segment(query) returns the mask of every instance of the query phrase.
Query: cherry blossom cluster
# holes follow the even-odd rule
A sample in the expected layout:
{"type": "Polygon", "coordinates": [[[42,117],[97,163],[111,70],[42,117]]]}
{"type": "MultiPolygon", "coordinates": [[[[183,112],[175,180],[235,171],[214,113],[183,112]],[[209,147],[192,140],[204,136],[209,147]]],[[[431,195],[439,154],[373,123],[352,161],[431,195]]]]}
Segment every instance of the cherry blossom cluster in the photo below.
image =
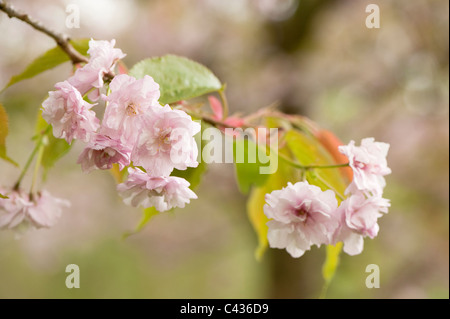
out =
{"type": "MultiPolygon", "coordinates": [[[[85,173],[97,169],[104,170],[111,169],[116,163],[121,171],[127,168],[128,176],[126,181],[116,187],[126,203],[133,206],[154,207],[160,212],[169,210],[175,207],[183,207],[193,199],[197,198],[196,194],[189,188],[190,184],[184,179],[170,175],[174,169],[183,170],[198,165],[197,158],[198,152],[197,145],[193,136],[200,131],[200,125],[192,120],[184,111],[172,109],[169,105],[162,106],[159,102],[160,92],[158,84],[149,76],[140,79],[124,74],[114,76],[113,72],[117,62],[126,56],[120,49],[114,47],[115,41],[100,41],[90,40],[89,45],[89,61],[66,80],[55,85],[55,91],[49,92],[49,97],[42,103],[42,117],[52,126],[54,136],[65,140],[70,144],[74,140],[82,141],[87,145],[77,160],[85,173]],[[92,109],[96,105],[87,101],[105,101],[106,107],[102,121],[92,109]],[[101,93],[108,75],[110,79],[106,95],[101,93]]],[[[31,196],[20,190],[4,191],[7,197],[0,200],[0,228],[16,228],[23,224],[28,224],[38,227],[49,227],[53,225],[61,213],[62,208],[69,205],[68,202],[53,197],[45,190],[32,200],[31,196]]]]}
{"type": "Polygon", "coordinates": [[[111,169],[116,163],[121,171],[127,167],[128,179],[117,187],[125,202],[133,206],[154,207],[159,211],[165,211],[177,207],[183,207],[197,196],[189,188],[190,184],[184,179],[170,175],[174,169],[182,170],[199,165],[197,161],[198,150],[194,137],[200,130],[200,125],[192,120],[184,111],[172,109],[168,104],[163,106],[159,103],[160,93],[159,85],[148,74],[140,80],[126,74],[115,75],[108,85],[107,94],[99,94],[104,86],[104,76],[112,73],[117,62],[125,56],[121,50],[114,47],[115,41],[97,41],[91,40],[89,44],[89,62],[79,69],[68,79],[55,85],[56,91],[50,92],[48,98],[43,104],[42,116],[53,128],[54,137],[63,138],[70,144],[74,138],[87,144],[78,161],[85,173],[97,169],[104,170],[111,169]],[[86,94],[90,101],[104,100],[106,107],[101,121],[92,108],[96,105],[88,102],[83,98],[86,94]]]}
{"type": "Polygon", "coordinates": [[[310,184],[306,181],[293,184],[289,183],[286,187],[266,195],[266,203],[264,207],[264,213],[270,219],[268,223],[268,241],[272,248],[286,249],[289,254],[294,257],[300,257],[314,245],[333,245],[343,241],[345,252],[350,255],[362,253],[364,237],[374,238],[378,234],[379,226],[377,222],[383,213],[387,213],[390,206],[390,201],[382,197],[385,184],[384,176],[392,172],[387,165],[386,157],[389,149],[389,144],[379,142],[375,142],[373,138],[366,138],[361,141],[361,146],[355,146],[354,140],[345,146],[340,146],[339,151],[347,156],[354,176],[352,181],[345,191],[347,198],[338,205],[335,192],[331,190],[322,191],[319,187],[310,184]]]}

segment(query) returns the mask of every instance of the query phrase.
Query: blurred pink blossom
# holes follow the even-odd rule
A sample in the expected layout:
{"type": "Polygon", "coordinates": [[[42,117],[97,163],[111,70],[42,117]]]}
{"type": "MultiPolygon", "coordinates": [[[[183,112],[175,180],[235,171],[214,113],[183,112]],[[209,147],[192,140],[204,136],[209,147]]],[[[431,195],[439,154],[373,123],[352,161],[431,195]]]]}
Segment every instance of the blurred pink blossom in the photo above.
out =
{"type": "Polygon", "coordinates": [[[39,193],[37,198],[33,200],[33,205],[28,208],[28,215],[32,223],[36,228],[47,227],[51,227],[55,225],[57,221],[60,217],[62,213],[62,209],[65,208],[70,207],[70,202],[66,200],[60,199],[53,196],[47,191],[44,190],[39,193]]]}
{"type": "Polygon", "coordinates": [[[18,227],[26,218],[27,214],[27,210],[31,205],[28,198],[28,195],[21,191],[14,191],[8,192],[7,190],[1,189],[1,193],[8,196],[6,199],[0,198],[0,229],[8,228],[12,229],[18,227]]]}
{"type": "Polygon", "coordinates": [[[26,228],[30,226],[35,228],[50,227],[55,225],[60,216],[64,207],[68,207],[71,205],[68,201],[54,197],[44,190],[31,200],[29,194],[26,193],[20,190],[7,192],[8,199],[4,199],[0,198],[0,229],[8,228],[17,230],[26,228]]]}

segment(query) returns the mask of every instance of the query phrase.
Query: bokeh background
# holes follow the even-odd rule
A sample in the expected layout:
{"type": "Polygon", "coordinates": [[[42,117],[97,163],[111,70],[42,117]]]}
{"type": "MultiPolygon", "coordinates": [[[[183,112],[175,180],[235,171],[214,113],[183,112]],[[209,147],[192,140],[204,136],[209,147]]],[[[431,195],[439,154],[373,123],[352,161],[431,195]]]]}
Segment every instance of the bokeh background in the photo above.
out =
{"type": "MultiPolygon", "coordinates": [[[[117,46],[128,54],[124,60],[128,67],[146,57],[172,53],[186,56],[207,65],[226,84],[231,111],[249,113],[278,100],[282,111],[308,116],[325,128],[333,131],[345,142],[370,136],[391,144],[388,161],[393,173],[387,177],[386,197],[392,199],[392,209],[380,221],[381,230],[377,239],[365,241],[365,251],[359,256],[342,255],[340,266],[328,292],[329,298],[449,298],[449,57],[449,2],[445,0],[360,0],[157,0],[153,1],[97,0],[17,0],[11,2],[53,28],[77,38],[117,39],[117,46]],[[366,5],[377,3],[381,11],[381,29],[369,29],[365,27],[366,5]],[[367,290],[365,269],[368,264],[380,265],[381,288],[367,290]],[[81,29],[66,29],[67,4],[79,5],[81,29]]],[[[322,287],[321,270],[325,249],[314,248],[299,259],[293,259],[283,250],[268,250],[261,263],[253,259],[257,240],[245,212],[246,197],[238,193],[231,164],[212,164],[197,192],[199,196],[187,208],[155,217],[142,232],[125,240],[120,239],[123,233],[134,228],[140,218],[140,211],[125,206],[117,196],[113,179],[107,172],[82,173],[76,161],[82,145],[76,145],[50,172],[44,187],[56,196],[68,199],[73,203],[55,228],[24,233],[19,239],[10,231],[0,231],[0,298],[317,298],[322,287]],[[81,289],[65,288],[65,266],[73,263],[79,265],[81,272],[81,289]]],[[[0,95],[0,100],[10,115],[10,135],[7,141],[10,156],[23,165],[33,146],[31,139],[37,110],[53,84],[66,78],[71,70],[67,64],[13,86],[0,95]]],[[[0,11],[0,87],[42,52],[54,46],[52,40],[0,11]]],[[[0,185],[12,186],[20,171],[2,160],[0,164],[0,185]]]]}

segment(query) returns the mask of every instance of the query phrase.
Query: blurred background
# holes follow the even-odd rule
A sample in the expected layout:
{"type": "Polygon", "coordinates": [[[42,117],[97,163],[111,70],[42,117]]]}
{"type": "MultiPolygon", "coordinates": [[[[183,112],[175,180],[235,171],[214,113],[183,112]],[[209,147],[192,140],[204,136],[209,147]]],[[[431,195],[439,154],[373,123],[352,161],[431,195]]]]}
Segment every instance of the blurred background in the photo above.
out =
{"type": "MultiPolygon", "coordinates": [[[[364,253],[353,257],[342,255],[340,266],[328,292],[329,298],[449,298],[449,42],[449,2],[445,0],[352,1],[348,0],[157,0],[153,1],[97,0],[16,0],[11,2],[51,27],[77,38],[114,39],[127,56],[124,61],[129,67],[143,58],[171,53],[186,56],[208,66],[226,84],[231,111],[249,113],[277,101],[284,112],[306,115],[341,138],[344,143],[370,136],[391,144],[388,162],[393,172],[387,179],[386,197],[392,200],[390,212],[380,220],[380,233],[375,240],[366,239],[364,253]],[[380,29],[367,29],[365,8],[371,2],[380,6],[381,24],[380,29]],[[367,264],[378,264],[381,274],[381,288],[366,289],[367,264]],[[68,29],[65,25],[67,4],[76,4],[80,10],[80,29],[68,29]]],[[[314,248],[299,259],[293,259],[283,250],[268,250],[261,263],[253,259],[257,240],[245,212],[246,197],[237,191],[232,164],[212,164],[197,191],[199,198],[183,209],[155,217],[142,232],[125,240],[120,239],[123,233],[134,228],[141,216],[139,210],[125,206],[117,196],[113,179],[106,171],[82,174],[76,160],[83,146],[76,145],[50,172],[44,187],[56,196],[69,199],[72,204],[55,228],[28,232],[17,239],[12,231],[0,231],[0,298],[317,298],[322,287],[321,268],[325,254],[325,248],[314,248]],[[67,289],[65,267],[69,264],[78,264],[81,272],[81,289],[67,289]]],[[[0,94],[0,100],[10,115],[9,155],[23,165],[31,150],[34,121],[41,102],[55,83],[68,77],[71,65],[65,64],[30,80],[19,83],[0,94]]],[[[55,45],[52,40],[0,11],[0,88],[36,57],[55,45]]],[[[21,172],[8,163],[0,161],[0,185],[12,186],[21,172]]]]}

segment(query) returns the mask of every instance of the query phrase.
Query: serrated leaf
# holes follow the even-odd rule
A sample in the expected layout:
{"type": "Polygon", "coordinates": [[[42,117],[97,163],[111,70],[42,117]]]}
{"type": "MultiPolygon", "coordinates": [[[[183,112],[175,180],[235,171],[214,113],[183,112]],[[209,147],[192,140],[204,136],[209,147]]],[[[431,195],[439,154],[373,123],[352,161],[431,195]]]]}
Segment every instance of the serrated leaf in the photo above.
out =
{"type": "Polygon", "coordinates": [[[252,185],[256,186],[260,186],[264,185],[269,176],[268,174],[260,174],[260,167],[269,165],[270,159],[266,152],[259,147],[256,143],[251,140],[238,138],[234,142],[234,151],[233,153],[235,165],[236,178],[238,185],[240,191],[244,194],[248,193],[252,185]]]}
{"type": "MultiPolygon", "coordinates": [[[[56,46],[43,54],[34,60],[26,67],[24,71],[17,75],[13,76],[5,87],[2,91],[14,84],[23,80],[31,78],[45,71],[53,68],[65,62],[70,60],[66,53],[58,46],[56,46]]],[[[87,51],[89,47],[89,39],[78,39],[70,41],[70,42],[77,51],[84,55],[87,55],[87,51]]]]}
{"type": "Polygon", "coordinates": [[[132,235],[139,233],[148,223],[152,218],[154,216],[158,215],[159,213],[156,209],[155,207],[151,207],[143,209],[142,217],[140,221],[134,230],[132,231],[127,232],[122,235],[122,239],[125,239],[132,235]]]}
{"type": "Polygon", "coordinates": [[[151,76],[160,86],[161,96],[159,101],[163,104],[168,104],[201,96],[205,94],[220,90],[223,86],[217,77],[209,69],[202,65],[189,59],[183,57],[172,55],[165,56],[146,59],[136,64],[130,69],[129,74],[137,78],[142,78],[147,75],[151,76]]]}
{"type": "Polygon", "coordinates": [[[6,138],[9,132],[9,123],[8,116],[4,108],[1,103],[0,106],[0,158],[1,158],[7,161],[16,166],[18,166],[18,164],[10,158],[7,156],[6,147],[6,138]]]}
{"type": "Polygon", "coordinates": [[[49,125],[42,117],[42,111],[39,112],[36,124],[36,134],[45,134],[47,137],[48,143],[46,143],[43,153],[41,164],[44,170],[43,173],[44,179],[48,171],[56,162],[70,150],[71,145],[67,143],[64,139],[54,138],[53,132],[51,128],[49,129],[49,125]]]}

